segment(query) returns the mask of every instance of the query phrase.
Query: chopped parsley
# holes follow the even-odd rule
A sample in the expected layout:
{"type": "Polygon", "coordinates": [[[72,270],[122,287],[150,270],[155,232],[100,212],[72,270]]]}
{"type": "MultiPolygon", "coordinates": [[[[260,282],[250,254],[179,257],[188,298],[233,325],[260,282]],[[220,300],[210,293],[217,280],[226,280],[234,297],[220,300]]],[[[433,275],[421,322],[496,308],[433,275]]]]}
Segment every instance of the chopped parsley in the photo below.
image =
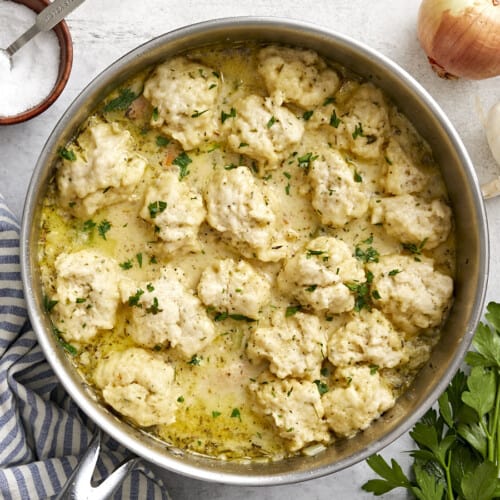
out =
{"type": "Polygon", "coordinates": [[[314,114],[314,110],[308,110],[303,113],[302,117],[304,121],[308,121],[312,116],[314,114]]]}
{"type": "Polygon", "coordinates": [[[228,314],[228,316],[229,318],[237,321],[254,322],[257,320],[241,314],[228,314]]]}
{"type": "Polygon", "coordinates": [[[160,213],[164,212],[167,207],[167,202],[163,201],[157,201],[150,203],[148,206],[149,213],[151,218],[154,219],[160,213]]]}
{"type": "Polygon", "coordinates": [[[257,320],[241,314],[230,314],[227,312],[216,312],[214,317],[214,321],[219,322],[225,320],[229,318],[237,321],[254,322],[257,320]]]}
{"type": "Polygon", "coordinates": [[[156,145],[160,147],[166,147],[170,142],[171,141],[167,138],[163,136],[160,135],[156,137],[156,145]]]}
{"type": "Polygon", "coordinates": [[[271,116],[271,117],[265,126],[269,129],[276,123],[276,119],[275,116],[271,116]]]}
{"type": "Polygon", "coordinates": [[[289,317],[293,316],[298,312],[301,310],[301,306],[299,305],[295,306],[289,306],[286,308],[285,317],[289,317]]]}
{"type": "Polygon", "coordinates": [[[402,243],[402,247],[406,250],[413,254],[418,255],[420,255],[427,241],[427,238],[423,240],[417,245],[413,243],[402,243]]]}
{"type": "Polygon", "coordinates": [[[181,180],[189,174],[188,165],[193,162],[192,161],[190,157],[188,156],[186,152],[183,152],[175,158],[172,163],[177,166],[178,166],[180,170],[179,173],[179,180],[181,180]]]}
{"type": "Polygon", "coordinates": [[[177,399],[177,402],[182,403],[186,400],[184,398],[183,396],[179,396],[177,399]]]}
{"type": "Polygon", "coordinates": [[[153,292],[155,288],[154,287],[151,283],[148,283],[146,287],[147,291],[149,292],[153,292]]]}
{"type": "Polygon", "coordinates": [[[396,269],[391,269],[393,270],[389,271],[388,276],[394,276],[398,274],[403,271],[396,269]]]}
{"type": "Polygon", "coordinates": [[[290,196],[290,187],[291,189],[290,183],[287,183],[286,187],[285,185],[285,191],[286,195],[290,196]]]}
{"type": "Polygon", "coordinates": [[[312,162],[318,158],[318,156],[313,154],[312,152],[309,152],[305,154],[304,155],[297,158],[298,165],[300,168],[304,168],[307,172],[308,171],[312,162]]]}
{"type": "Polygon", "coordinates": [[[139,303],[141,296],[144,294],[144,290],[143,290],[139,288],[134,295],[129,296],[128,301],[128,305],[132,307],[134,306],[138,307],[142,307],[139,303]]]}
{"type": "Polygon", "coordinates": [[[319,250],[307,249],[306,252],[306,258],[308,259],[312,257],[313,256],[319,256],[327,253],[327,251],[319,250]]]}
{"type": "Polygon", "coordinates": [[[43,306],[45,311],[47,312],[51,312],[52,310],[58,302],[57,300],[53,300],[51,299],[46,295],[44,295],[43,300],[43,306]]]}
{"type": "Polygon", "coordinates": [[[202,115],[207,112],[208,112],[208,109],[206,109],[202,111],[195,110],[192,115],[191,113],[191,118],[196,118],[202,115]]]}
{"type": "Polygon", "coordinates": [[[355,126],[355,129],[353,133],[352,134],[352,138],[355,139],[358,137],[364,137],[363,128],[361,122],[357,122],[359,123],[355,126]]]}
{"type": "Polygon", "coordinates": [[[71,355],[74,356],[78,353],[78,351],[74,346],[70,344],[66,341],[64,339],[62,336],[62,332],[54,325],[52,325],[52,330],[55,337],[59,345],[71,355]]]}
{"type": "Polygon", "coordinates": [[[238,168],[239,167],[235,164],[233,163],[229,163],[231,164],[224,166],[225,171],[226,170],[230,170],[238,168]]]}
{"type": "Polygon", "coordinates": [[[157,107],[155,107],[152,112],[152,120],[154,121],[158,121],[159,117],[159,111],[157,107]]]}
{"type": "Polygon", "coordinates": [[[82,304],[82,303],[86,302],[87,299],[82,297],[83,298],[78,297],[80,298],[76,298],[75,302],[78,304],[82,304]]]}
{"type": "Polygon", "coordinates": [[[328,392],[329,389],[327,384],[324,382],[320,380],[314,380],[315,385],[316,384],[319,394],[322,395],[328,392]]]}
{"type": "Polygon", "coordinates": [[[329,97],[325,99],[323,103],[323,106],[327,106],[329,104],[335,103],[336,101],[335,97],[329,97]]]}
{"type": "Polygon", "coordinates": [[[362,176],[360,175],[358,171],[355,170],[353,180],[357,183],[361,183],[363,180],[362,176]]]}
{"type": "Polygon", "coordinates": [[[371,245],[373,242],[373,235],[370,235],[370,237],[364,240],[361,244],[368,245],[366,249],[364,249],[358,244],[355,248],[354,256],[360,261],[365,263],[374,262],[379,262],[379,252],[371,245]]]}
{"type": "Polygon", "coordinates": [[[370,365],[370,374],[372,375],[376,374],[379,369],[379,366],[375,364],[371,364],[373,365],[370,365]]]}
{"type": "Polygon", "coordinates": [[[153,303],[150,307],[146,308],[146,312],[154,315],[158,314],[158,313],[163,311],[163,310],[159,308],[159,302],[156,296],[153,299],[153,303]]]}
{"type": "Polygon", "coordinates": [[[238,147],[241,148],[250,146],[249,145],[249,144],[244,142],[241,142],[238,147]]]}
{"type": "Polygon", "coordinates": [[[239,409],[238,408],[234,408],[231,413],[230,417],[233,418],[238,418],[241,422],[241,414],[239,409]]]}
{"type": "Polygon", "coordinates": [[[377,300],[380,300],[381,298],[381,296],[379,292],[377,291],[379,290],[373,290],[372,293],[372,297],[377,300]]]}
{"type": "Polygon", "coordinates": [[[93,220],[89,219],[83,223],[83,228],[82,226],[83,231],[88,232],[92,231],[95,228],[96,224],[93,220]]]}
{"type": "Polygon", "coordinates": [[[221,414],[221,412],[217,411],[212,411],[212,418],[216,418],[220,416],[221,414]]]}
{"type": "Polygon", "coordinates": [[[218,322],[221,321],[222,321],[228,318],[228,316],[229,316],[227,312],[218,312],[215,314],[214,321],[218,322]]]}
{"type": "Polygon", "coordinates": [[[69,161],[76,161],[76,155],[73,150],[68,149],[64,147],[60,147],[58,151],[58,155],[62,158],[69,161]]]}
{"type": "Polygon", "coordinates": [[[337,128],[339,128],[338,127],[342,121],[337,115],[335,110],[334,109],[330,117],[329,123],[332,127],[337,128]]]}
{"type": "Polygon", "coordinates": [[[236,116],[236,110],[235,108],[231,108],[229,113],[227,113],[223,111],[221,111],[221,123],[223,123],[229,118],[235,118],[236,116]]]}
{"type": "Polygon", "coordinates": [[[98,226],[97,225],[99,235],[105,240],[106,240],[106,234],[111,228],[111,224],[108,220],[104,219],[106,220],[101,221],[98,226]]]}
{"type": "Polygon", "coordinates": [[[361,311],[364,307],[371,311],[371,305],[370,284],[374,276],[370,274],[371,275],[367,275],[367,281],[362,283],[357,282],[349,283],[344,284],[349,290],[355,294],[355,305],[354,310],[357,312],[361,311]]]}
{"type": "Polygon", "coordinates": [[[129,108],[130,104],[139,96],[129,88],[119,89],[119,95],[115,98],[111,100],[106,104],[104,108],[104,112],[119,111],[123,111],[129,108]]]}
{"type": "Polygon", "coordinates": [[[305,291],[309,292],[313,292],[317,289],[318,285],[316,284],[312,284],[314,285],[311,285],[305,288],[305,291]]]}
{"type": "Polygon", "coordinates": [[[123,262],[118,265],[124,270],[128,270],[132,268],[133,266],[132,262],[129,258],[129,260],[123,262]]]}
{"type": "Polygon", "coordinates": [[[191,360],[186,363],[190,365],[193,366],[199,366],[201,363],[201,357],[197,357],[199,356],[195,354],[195,355],[192,356],[191,360]]]}
{"type": "Polygon", "coordinates": [[[142,253],[138,253],[137,255],[136,253],[136,259],[140,268],[142,268],[143,257],[142,253]]]}

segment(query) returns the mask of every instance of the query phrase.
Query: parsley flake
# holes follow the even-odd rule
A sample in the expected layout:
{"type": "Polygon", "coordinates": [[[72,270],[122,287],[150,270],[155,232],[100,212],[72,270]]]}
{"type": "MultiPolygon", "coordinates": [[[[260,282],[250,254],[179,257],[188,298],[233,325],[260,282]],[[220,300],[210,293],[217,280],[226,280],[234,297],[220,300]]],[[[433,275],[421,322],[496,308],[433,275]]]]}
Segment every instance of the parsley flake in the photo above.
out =
{"type": "Polygon", "coordinates": [[[193,162],[192,161],[190,157],[188,156],[186,152],[183,152],[175,158],[172,163],[177,166],[179,167],[179,180],[181,180],[189,174],[188,165],[193,162]]]}
{"type": "Polygon", "coordinates": [[[167,138],[163,136],[160,135],[156,137],[156,145],[160,147],[166,147],[170,142],[171,141],[167,138]]]}
{"type": "Polygon", "coordinates": [[[132,307],[134,306],[141,307],[139,303],[141,297],[144,293],[144,290],[143,290],[139,288],[134,295],[129,296],[128,301],[128,305],[132,307]]]}
{"type": "Polygon", "coordinates": [[[295,306],[288,306],[286,309],[285,313],[285,317],[289,317],[294,316],[297,312],[301,311],[301,306],[299,305],[295,306]]]}
{"type": "Polygon", "coordinates": [[[308,110],[303,113],[302,117],[304,121],[308,121],[313,115],[314,114],[314,110],[308,110]]]}
{"type": "Polygon", "coordinates": [[[335,128],[338,128],[339,126],[342,121],[337,115],[335,110],[334,109],[330,117],[329,124],[330,125],[335,128]]]}
{"type": "Polygon", "coordinates": [[[119,96],[111,100],[107,103],[103,109],[104,112],[119,111],[123,111],[129,108],[132,102],[137,99],[138,95],[133,91],[129,88],[119,89],[119,96]]]}
{"type": "Polygon", "coordinates": [[[227,113],[223,111],[221,111],[221,123],[224,123],[227,119],[236,117],[236,110],[235,108],[231,108],[229,113],[227,113]]]}
{"type": "Polygon", "coordinates": [[[234,408],[231,413],[230,417],[233,418],[238,418],[241,422],[241,414],[239,409],[238,408],[234,408]]]}
{"type": "Polygon", "coordinates": [[[104,219],[106,220],[101,221],[98,226],[98,232],[101,237],[105,240],[106,240],[106,234],[111,228],[111,224],[108,220],[104,219]]]}
{"type": "Polygon", "coordinates": [[[359,123],[355,126],[355,129],[353,133],[352,134],[352,138],[355,139],[358,137],[364,137],[363,129],[362,126],[361,122],[357,122],[359,123]]]}
{"type": "Polygon", "coordinates": [[[163,201],[157,201],[150,203],[148,206],[149,213],[151,218],[154,219],[160,213],[164,212],[167,207],[167,202],[163,201]]]}
{"type": "Polygon", "coordinates": [[[60,147],[58,151],[58,155],[62,158],[69,161],[76,161],[76,155],[73,150],[68,149],[64,147],[60,147]]]}
{"type": "Polygon", "coordinates": [[[271,116],[271,117],[267,123],[266,126],[269,130],[276,122],[276,118],[273,116],[271,116]]]}
{"type": "Polygon", "coordinates": [[[324,382],[320,380],[314,380],[314,384],[316,384],[319,394],[322,395],[328,392],[329,389],[327,384],[324,382]]]}

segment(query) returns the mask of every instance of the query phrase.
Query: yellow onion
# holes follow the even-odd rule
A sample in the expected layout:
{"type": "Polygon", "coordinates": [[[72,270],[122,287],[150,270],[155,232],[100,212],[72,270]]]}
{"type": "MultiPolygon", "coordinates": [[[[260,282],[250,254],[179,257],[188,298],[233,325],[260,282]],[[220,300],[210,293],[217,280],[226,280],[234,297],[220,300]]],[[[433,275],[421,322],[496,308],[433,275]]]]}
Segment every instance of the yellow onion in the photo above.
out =
{"type": "Polygon", "coordinates": [[[500,0],[423,0],[419,11],[418,22],[418,36],[421,44],[426,53],[433,68],[440,76],[445,78],[462,77],[470,79],[483,79],[500,75],[500,0]]]}

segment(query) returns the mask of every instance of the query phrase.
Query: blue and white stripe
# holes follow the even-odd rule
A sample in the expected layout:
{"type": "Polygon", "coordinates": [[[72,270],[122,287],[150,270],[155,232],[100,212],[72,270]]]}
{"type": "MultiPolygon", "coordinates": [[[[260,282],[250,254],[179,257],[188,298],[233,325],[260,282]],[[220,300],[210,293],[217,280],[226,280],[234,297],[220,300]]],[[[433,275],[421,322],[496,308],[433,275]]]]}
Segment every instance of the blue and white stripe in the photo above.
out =
{"type": "MultiPolygon", "coordinates": [[[[87,418],[65,392],[46,361],[28,321],[21,280],[19,256],[19,226],[0,193],[0,497],[7,499],[46,499],[58,493],[87,448],[96,429],[95,424],[87,418]]],[[[141,468],[133,471],[113,496],[117,499],[169,499],[165,486],[149,469],[141,468]]],[[[130,453],[107,436],[103,435],[101,453],[94,478],[97,482],[108,476],[130,453]]]]}

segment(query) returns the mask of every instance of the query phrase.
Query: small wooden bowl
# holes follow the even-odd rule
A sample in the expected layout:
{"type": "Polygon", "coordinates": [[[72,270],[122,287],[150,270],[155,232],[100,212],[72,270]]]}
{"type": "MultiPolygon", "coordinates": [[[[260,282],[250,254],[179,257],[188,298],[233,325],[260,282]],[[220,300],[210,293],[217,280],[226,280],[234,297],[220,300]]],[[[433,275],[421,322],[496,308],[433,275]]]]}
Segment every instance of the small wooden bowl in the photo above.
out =
{"type": "MultiPolygon", "coordinates": [[[[35,106],[19,114],[4,117],[0,116],[0,125],[5,125],[14,124],[26,121],[40,114],[53,104],[62,92],[66,85],[70,75],[73,61],[73,49],[72,40],[69,29],[65,21],[61,21],[53,29],[58,39],[60,48],[60,57],[58,77],[52,90],[48,96],[35,106]]],[[[15,2],[24,5],[38,13],[50,4],[49,0],[12,0],[15,2]]]]}

